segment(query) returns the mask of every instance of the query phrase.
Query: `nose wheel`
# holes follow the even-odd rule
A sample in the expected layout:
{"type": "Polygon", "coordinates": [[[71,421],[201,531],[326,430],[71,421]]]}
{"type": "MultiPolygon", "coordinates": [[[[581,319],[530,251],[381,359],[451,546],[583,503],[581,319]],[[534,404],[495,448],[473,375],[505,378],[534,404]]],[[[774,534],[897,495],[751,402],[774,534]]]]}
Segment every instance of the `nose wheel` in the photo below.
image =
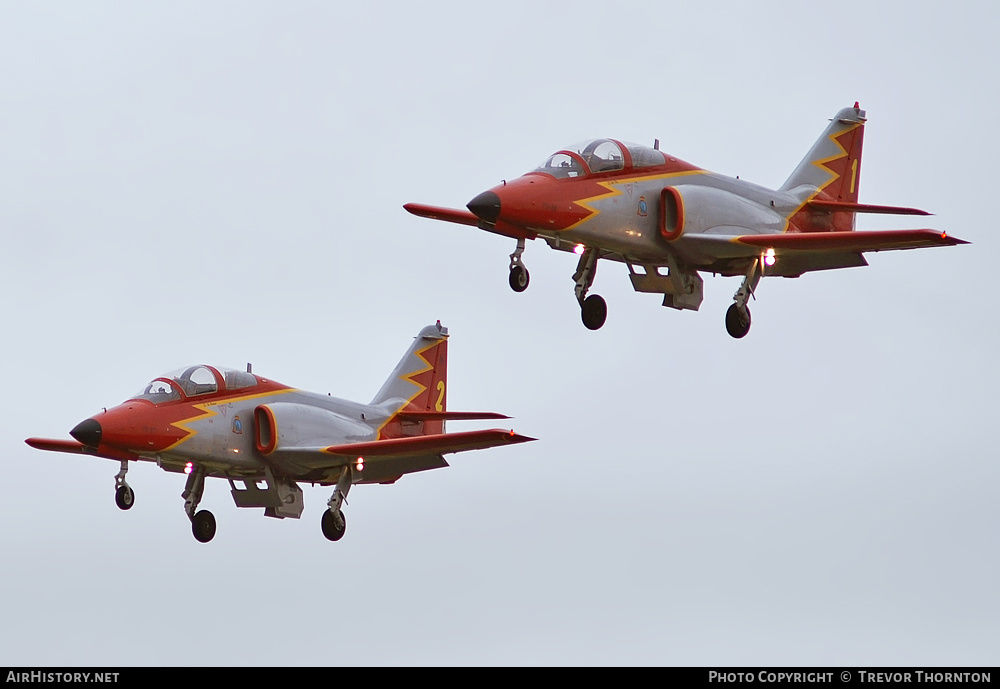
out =
{"type": "Polygon", "coordinates": [[[526,268],[522,264],[518,264],[510,268],[509,283],[512,290],[519,293],[527,289],[529,282],[529,274],[526,268]]]}
{"type": "Polygon", "coordinates": [[[128,469],[128,464],[127,460],[122,460],[120,470],[115,478],[116,484],[115,501],[118,508],[124,511],[129,509],[133,506],[135,498],[134,492],[125,480],[128,469]]]}
{"type": "Polygon", "coordinates": [[[517,245],[515,251],[510,256],[510,265],[509,284],[512,290],[519,293],[527,289],[529,282],[529,273],[522,263],[521,258],[525,248],[525,239],[517,239],[517,245]]]}
{"type": "Polygon", "coordinates": [[[120,510],[128,510],[134,505],[134,492],[127,484],[119,486],[116,490],[115,497],[116,504],[120,510]]]}

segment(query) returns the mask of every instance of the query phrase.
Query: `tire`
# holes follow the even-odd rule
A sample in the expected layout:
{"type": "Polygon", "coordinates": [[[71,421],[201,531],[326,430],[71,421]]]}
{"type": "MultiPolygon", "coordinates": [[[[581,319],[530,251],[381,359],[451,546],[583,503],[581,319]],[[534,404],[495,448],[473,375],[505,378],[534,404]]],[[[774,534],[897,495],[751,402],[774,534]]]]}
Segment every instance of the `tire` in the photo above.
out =
{"type": "Polygon", "coordinates": [[[128,485],[123,485],[116,488],[115,499],[116,503],[119,509],[123,510],[129,510],[134,504],[134,492],[128,485]]]}
{"type": "Polygon", "coordinates": [[[733,338],[740,339],[746,336],[750,329],[751,323],[750,309],[745,306],[746,316],[746,322],[735,303],[728,308],[725,319],[727,331],[733,338]]]}
{"type": "Polygon", "coordinates": [[[605,300],[598,295],[591,295],[585,299],[582,305],[581,314],[584,325],[591,330],[597,330],[603,326],[607,317],[607,306],[605,300]]]}
{"type": "Polygon", "coordinates": [[[526,268],[522,265],[515,265],[510,269],[509,284],[512,290],[519,293],[525,291],[528,286],[530,277],[526,268]]]}
{"type": "Polygon", "coordinates": [[[329,541],[338,541],[344,536],[346,529],[346,520],[342,511],[337,511],[343,526],[338,528],[333,513],[328,509],[324,511],[321,522],[321,526],[323,534],[329,541]]]}
{"type": "Polygon", "coordinates": [[[196,513],[192,521],[192,531],[195,539],[202,543],[206,543],[210,541],[214,538],[216,531],[216,521],[214,516],[210,511],[204,510],[196,513]]]}

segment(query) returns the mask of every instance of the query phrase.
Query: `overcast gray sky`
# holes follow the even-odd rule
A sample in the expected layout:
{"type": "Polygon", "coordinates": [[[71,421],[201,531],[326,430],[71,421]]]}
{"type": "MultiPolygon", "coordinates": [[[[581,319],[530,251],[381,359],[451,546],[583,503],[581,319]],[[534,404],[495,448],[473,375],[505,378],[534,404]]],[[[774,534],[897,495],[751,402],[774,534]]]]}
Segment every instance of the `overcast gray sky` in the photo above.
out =
{"type": "Polygon", "coordinates": [[[995,3],[549,3],[144,2],[2,2],[0,6],[0,305],[4,316],[0,442],[6,489],[0,510],[4,622],[0,627],[0,665],[322,664],[995,665],[1000,661],[996,275],[997,8],[995,3]],[[523,295],[506,286],[510,239],[413,217],[401,210],[410,201],[458,207],[504,178],[515,178],[569,143],[597,136],[651,143],[702,167],[770,186],[782,183],[838,109],[858,100],[868,112],[861,201],[927,208],[933,218],[862,217],[860,228],[933,227],[973,242],[971,246],[869,255],[871,266],[760,283],[751,335],[735,342],[722,320],[739,280],[708,277],[701,312],[675,312],[631,289],[624,266],[602,263],[594,288],[609,304],[608,324],[596,333],[583,328],[571,286],[575,258],[533,242],[524,256],[533,280],[523,295]],[[216,513],[219,534],[209,546],[195,542],[182,507],[183,478],[142,463],[128,474],[138,502],[128,514],[114,507],[114,462],[35,451],[22,442],[28,436],[64,437],[77,422],[128,397],[155,375],[192,362],[245,366],[287,384],[363,401],[370,400],[419,328],[440,318],[451,330],[450,406],[502,412],[537,443],[452,456],[450,468],[351,491],[346,539],[327,543],[318,524],[330,490],[307,487],[303,520],[276,520],[234,506],[225,482],[209,482],[202,506],[216,513]]]}

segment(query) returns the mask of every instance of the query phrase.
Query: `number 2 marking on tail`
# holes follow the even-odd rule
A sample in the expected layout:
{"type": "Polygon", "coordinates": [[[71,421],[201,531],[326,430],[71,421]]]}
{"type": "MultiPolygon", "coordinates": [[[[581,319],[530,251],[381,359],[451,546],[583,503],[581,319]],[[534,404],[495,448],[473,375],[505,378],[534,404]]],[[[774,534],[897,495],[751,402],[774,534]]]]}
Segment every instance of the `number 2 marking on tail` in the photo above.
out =
{"type": "Polygon", "coordinates": [[[443,411],[443,404],[442,404],[445,392],[445,385],[444,381],[439,381],[436,387],[439,393],[435,406],[435,411],[443,411]]]}

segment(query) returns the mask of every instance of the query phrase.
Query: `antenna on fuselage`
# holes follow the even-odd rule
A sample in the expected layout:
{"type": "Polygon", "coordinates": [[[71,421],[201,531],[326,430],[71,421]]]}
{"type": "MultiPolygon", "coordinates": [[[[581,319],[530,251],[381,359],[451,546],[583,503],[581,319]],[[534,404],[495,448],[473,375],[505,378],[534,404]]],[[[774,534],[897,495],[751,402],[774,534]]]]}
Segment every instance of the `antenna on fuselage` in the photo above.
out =
{"type": "Polygon", "coordinates": [[[248,362],[247,365],[247,373],[252,373],[252,364],[248,362]]]}
{"type": "Polygon", "coordinates": [[[654,147],[653,145],[654,150],[659,150],[659,139],[657,138],[658,139],[654,139],[654,147]]]}

